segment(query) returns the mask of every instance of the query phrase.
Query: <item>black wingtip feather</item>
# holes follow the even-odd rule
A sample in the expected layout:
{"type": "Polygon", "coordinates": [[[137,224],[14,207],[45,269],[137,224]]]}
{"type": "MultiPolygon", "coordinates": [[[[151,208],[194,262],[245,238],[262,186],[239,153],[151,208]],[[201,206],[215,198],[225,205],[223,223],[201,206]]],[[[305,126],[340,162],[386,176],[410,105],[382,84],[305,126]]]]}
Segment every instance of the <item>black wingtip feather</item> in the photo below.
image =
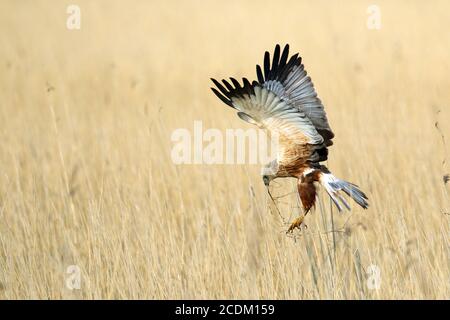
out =
{"type": "Polygon", "coordinates": [[[277,80],[281,81],[285,79],[288,75],[292,68],[297,65],[301,65],[301,58],[298,53],[295,54],[289,58],[289,52],[290,48],[289,43],[285,45],[282,51],[280,44],[276,44],[273,54],[272,60],[270,54],[267,50],[264,55],[264,59],[263,68],[259,65],[256,66],[256,70],[259,83],[261,84],[270,80],[277,80]]]}
{"type": "Polygon", "coordinates": [[[277,73],[278,66],[279,62],[280,54],[280,46],[278,43],[275,47],[274,53],[273,56],[271,69],[269,75],[269,79],[272,79],[277,73]]]}
{"type": "Polygon", "coordinates": [[[222,79],[222,82],[225,86],[230,92],[235,89],[224,79],[222,79]]]}
{"type": "Polygon", "coordinates": [[[211,89],[220,100],[229,106],[233,108],[234,108],[230,100],[229,100],[221,94],[214,88],[211,88],[211,89]]]}
{"type": "Polygon", "coordinates": [[[234,85],[236,90],[237,90],[241,89],[241,85],[240,84],[235,78],[231,77],[230,78],[230,79],[233,84],[234,85]]]}
{"type": "Polygon", "coordinates": [[[283,66],[286,64],[289,53],[289,44],[286,44],[283,50],[280,61],[280,65],[283,66]]]}
{"type": "Polygon", "coordinates": [[[264,83],[264,78],[260,65],[256,65],[256,67],[257,77],[260,84],[264,83]]]}
{"type": "Polygon", "coordinates": [[[268,51],[266,51],[264,57],[264,73],[266,82],[269,77],[270,71],[270,55],[268,51]]]}
{"type": "Polygon", "coordinates": [[[243,90],[249,95],[253,94],[254,93],[252,85],[247,78],[243,78],[243,90]]]}
{"type": "Polygon", "coordinates": [[[225,97],[230,98],[230,94],[228,90],[223,87],[218,81],[212,78],[211,79],[216,86],[221,92],[225,97]]]}
{"type": "Polygon", "coordinates": [[[256,65],[257,81],[250,82],[247,78],[242,78],[243,83],[242,85],[234,78],[230,78],[230,81],[222,80],[223,85],[216,80],[212,78],[211,79],[217,88],[211,88],[216,95],[226,104],[234,108],[231,101],[231,97],[242,97],[246,94],[254,94],[254,88],[270,80],[275,80],[282,81],[287,78],[293,67],[297,65],[301,65],[301,58],[298,53],[295,54],[289,58],[289,44],[285,45],[282,51],[280,44],[276,44],[272,59],[268,51],[265,52],[263,66],[256,65]]]}

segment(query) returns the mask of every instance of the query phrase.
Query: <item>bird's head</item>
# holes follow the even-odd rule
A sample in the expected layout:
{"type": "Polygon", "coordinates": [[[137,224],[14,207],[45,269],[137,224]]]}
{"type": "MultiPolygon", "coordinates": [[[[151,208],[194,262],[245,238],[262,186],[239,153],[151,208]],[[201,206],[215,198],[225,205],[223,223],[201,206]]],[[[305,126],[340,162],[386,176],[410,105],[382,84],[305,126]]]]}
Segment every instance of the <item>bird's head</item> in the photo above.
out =
{"type": "Polygon", "coordinates": [[[268,187],[271,181],[277,177],[278,167],[278,163],[276,159],[266,165],[262,167],[261,174],[262,175],[264,184],[268,187]]]}

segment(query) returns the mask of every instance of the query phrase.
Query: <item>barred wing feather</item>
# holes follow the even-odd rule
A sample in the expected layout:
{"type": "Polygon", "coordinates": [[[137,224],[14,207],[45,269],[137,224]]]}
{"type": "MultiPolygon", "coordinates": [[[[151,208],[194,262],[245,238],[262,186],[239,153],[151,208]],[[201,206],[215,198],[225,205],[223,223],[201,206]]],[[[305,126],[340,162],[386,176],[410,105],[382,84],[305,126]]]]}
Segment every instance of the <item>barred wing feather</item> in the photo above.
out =
{"type": "Polygon", "coordinates": [[[243,86],[241,86],[237,80],[231,78],[234,88],[227,80],[222,80],[223,85],[213,78],[212,80],[219,90],[212,88],[214,92],[223,102],[237,110],[240,118],[250,123],[257,125],[262,128],[268,129],[271,133],[276,133],[285,137],[293,144],[310,144],[314,145],[323,143],[323,138],[318,132],[308,117],[300,110],[292,106],[289,102],[284,100],[270,90],[261,86],[256,82],[250,83],[247,79],[243,79],[243,86]]]}
{"type": "Polygon", "coordinates": [[[264,73],[258,64],[256,68],[259,83],[265,88],[271,91],[294,107],[301,111],[308,117],[319,133],[324,139],[326,145],[331,145],[334,135],[329,125],[325,111],[322,102],[318,97],[313,84],[302,63],[302,58],[295,54],[288,61],[289,49],[289,45],[285,46],[280,58],[280,47],[278,44],[275,48],[271,66],[270,63],[270,54],[266,52],[264,58],[264,73]]]}

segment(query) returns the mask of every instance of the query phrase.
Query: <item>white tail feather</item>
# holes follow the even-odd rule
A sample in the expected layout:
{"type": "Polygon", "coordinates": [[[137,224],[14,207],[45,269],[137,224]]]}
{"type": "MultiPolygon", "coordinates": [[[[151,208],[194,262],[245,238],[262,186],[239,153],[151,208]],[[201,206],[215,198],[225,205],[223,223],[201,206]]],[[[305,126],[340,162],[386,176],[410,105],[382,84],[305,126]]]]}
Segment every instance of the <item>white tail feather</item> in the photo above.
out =
{"type": "Polygon", "coordinates": [[[352,198],[358,204],[365,209],[369,208],[366,195],[355,185],[351,183],[337,178],[330,173],[326,173],[322,172],[319,180],[322,186],[324,187],[339,211],[343,211],[342,210],[341,202],[349,211],[350,207],[348,203],[345,199],[340,191],[342,191],[352,198]]]}

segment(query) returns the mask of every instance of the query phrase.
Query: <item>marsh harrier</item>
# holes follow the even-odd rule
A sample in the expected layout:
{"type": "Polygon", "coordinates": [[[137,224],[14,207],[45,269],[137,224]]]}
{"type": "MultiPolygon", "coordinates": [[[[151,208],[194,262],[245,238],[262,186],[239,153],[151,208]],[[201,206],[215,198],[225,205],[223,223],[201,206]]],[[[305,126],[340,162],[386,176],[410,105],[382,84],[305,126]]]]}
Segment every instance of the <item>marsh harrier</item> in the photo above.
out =
{"type": "Polygon", "coordinates": [[[289,230],[300,227],[304,217],[315,204],[316,194],[316,181],[324,187],[339,211],[345,207],[350,211],[350,206],[342,193],[346,194],[364,209],[368,207],[367,197],[355,184],[336,178],[321,162],[326,161],[328,157],[328,147],[332,145],[333,133],[330,127],[321,101],[317,96],[312,82],[305,69],[300,56],[296,54],[289,58],[289,45],[285,46],[282,52],[277,44],[271,60],[269,52],[265,52],[263,69],[257,64],[256,71],[258,80],[251,83],[245,77],[242,84],[232,77],[229,81],[211,79],[217,88],[210,88],[219,99],[229,106],[237,110],[239,118],[266,130],[278,137],[278,148],[277,157],[263,168],[263,183],[268,187],[271,180],[281,177],[293,177],[298,179],[298,191],[305,214],[297,218],[292,224],[289,230]]]}

